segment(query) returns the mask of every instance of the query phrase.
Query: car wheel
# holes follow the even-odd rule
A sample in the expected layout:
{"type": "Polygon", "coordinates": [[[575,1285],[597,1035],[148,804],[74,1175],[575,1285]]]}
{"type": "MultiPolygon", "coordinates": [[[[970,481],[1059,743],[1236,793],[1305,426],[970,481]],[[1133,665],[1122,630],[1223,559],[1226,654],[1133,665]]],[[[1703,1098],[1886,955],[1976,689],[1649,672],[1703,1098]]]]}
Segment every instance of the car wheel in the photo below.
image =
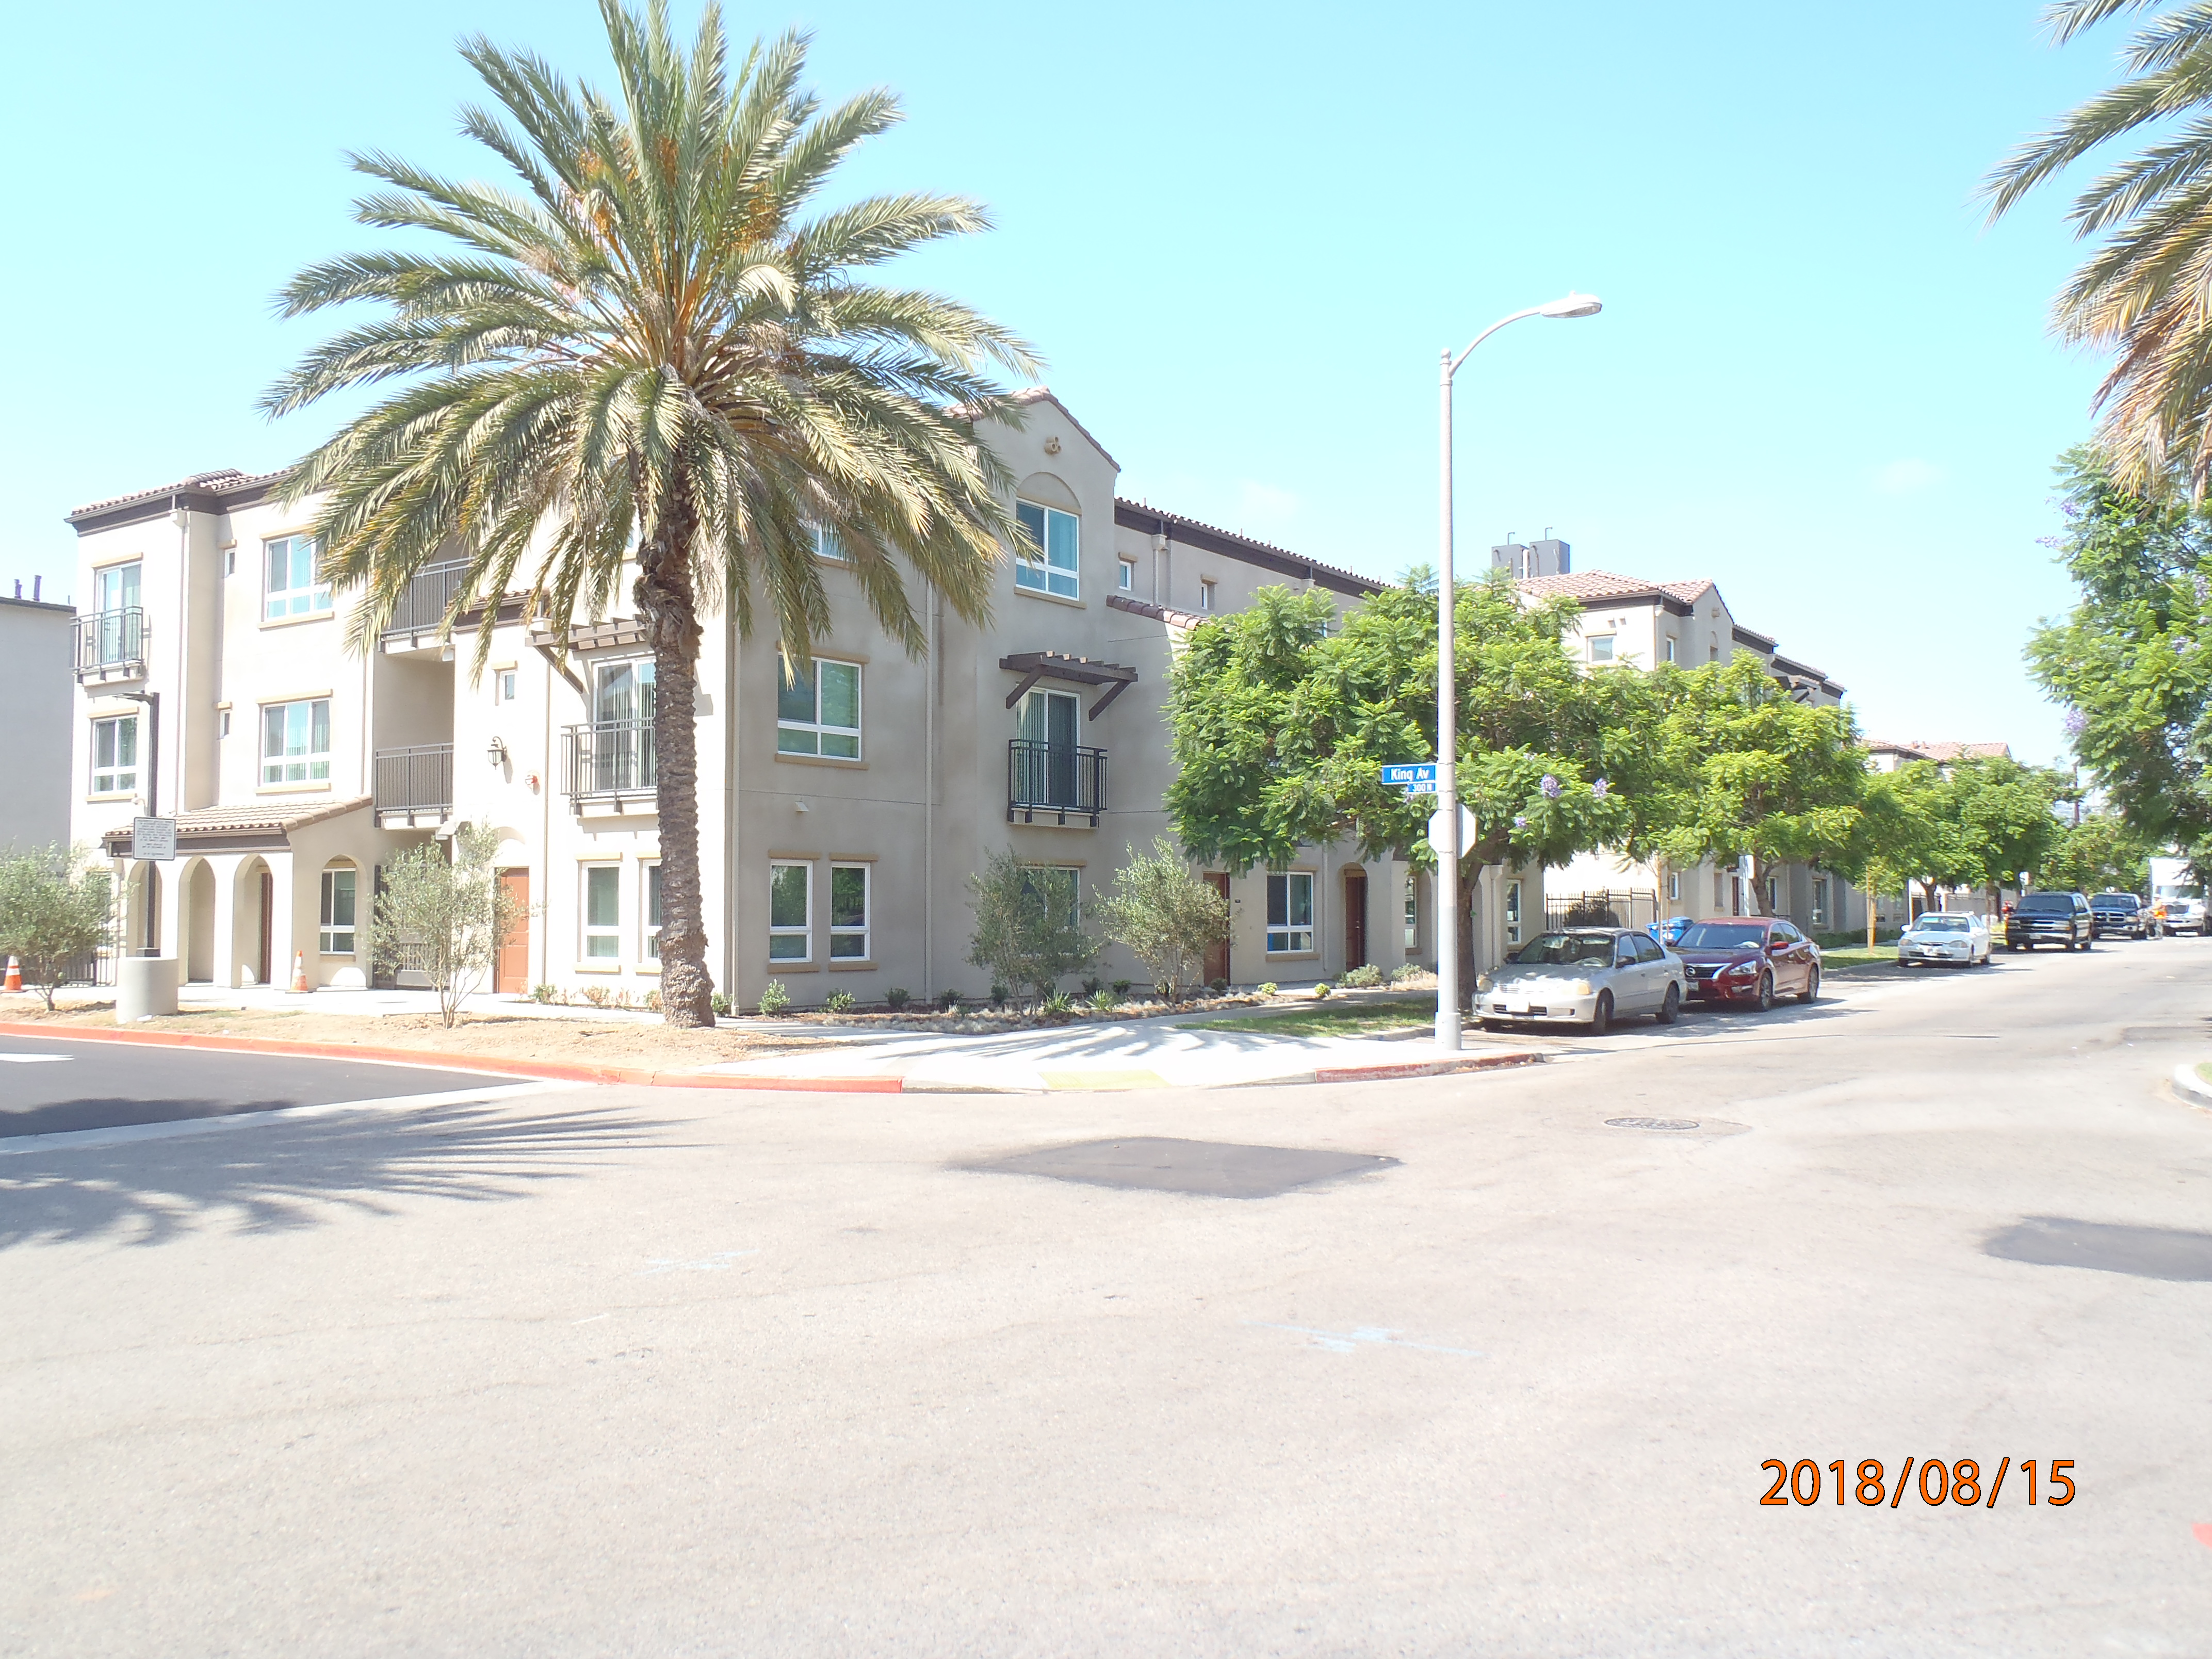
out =
{"type": "Polygon", "coordinates": [[[1757,1006],[1761,1012],[1771,1011],[1774,1006],[1775,997],[1773,977],[1771,973],[1762,973],[1759,986],[1757,1006]]]}
{"type": "Polygon", "coordinates": [[[1600,992],[1588,1029],[1592,1036],[1605,1036],[1609,1031],[1613,1014],[1613,1000],[1609,991],[1600,992]]]}
{"type": "Polygon", "coordinates": [[[1662,1004],[1656,1017],[1658,1023],[1663,1024],[1674,1024],[1679,1017],[1681,999],[1679,987],[1671,981],[1668,986],[1662,1004]]]}
{"type": "Polygon", "coordinates": [[[1820,972],[1816,965],[1811,969],[1805,989],[1800,994],[1799,1000],[1801,1003],[1810,1004],[1817,1000],[1820,992],[1820,972]]]}
{"type": "Polygon", "coordinates": [[[1503,1023],[1493,1019],[1485,1018],[1480,1021],[1480,1028],[1486,1032],[1498,1032],[1505,1029],[1503,1023]]]}
{"type": "Polygon", "coordinates": [[[2080,949],[2084,951],[2088,951],[2094,948],[2094,935],[2090,938],[2085,939],[2080,942],[2080,949]]]}

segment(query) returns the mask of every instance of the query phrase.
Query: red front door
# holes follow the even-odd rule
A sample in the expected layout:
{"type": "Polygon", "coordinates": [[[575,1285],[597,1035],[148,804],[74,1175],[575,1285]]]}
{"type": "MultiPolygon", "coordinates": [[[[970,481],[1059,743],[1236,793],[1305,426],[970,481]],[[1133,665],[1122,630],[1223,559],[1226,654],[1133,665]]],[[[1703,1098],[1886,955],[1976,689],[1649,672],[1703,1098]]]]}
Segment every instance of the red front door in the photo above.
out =
{"type": "Polygon", "coordinates": [[[527,918],[529,912],[529,872],[526,869],[502,870],[498,876],[502,889],[514,900],[518,921],[514,932],[502,940],[495,962],[492,988],[495,994],[502,993],[524,994],[529,989],[529,933],[527,918]]]}
{"type": "Polygon", "coordinates": [[[1366,965],[1368,959],[1366,936],[1367,914],[1367,879],[1364,870],[1348,870],[1344,873],[1345,911],[1345,969],[1348,971],[1366,965]]]}
{"type": "MultiPolygon", "coordinates": [[[[1203,969],[1204,977],[1207,984],[1231,979],[1231,946],[1226,933],[1207,950],[1203,969]]],[[[1225,873],[1209,873],[1204,878],[1227,905],[1230,891],[1230,877],[1225,873]]]]}

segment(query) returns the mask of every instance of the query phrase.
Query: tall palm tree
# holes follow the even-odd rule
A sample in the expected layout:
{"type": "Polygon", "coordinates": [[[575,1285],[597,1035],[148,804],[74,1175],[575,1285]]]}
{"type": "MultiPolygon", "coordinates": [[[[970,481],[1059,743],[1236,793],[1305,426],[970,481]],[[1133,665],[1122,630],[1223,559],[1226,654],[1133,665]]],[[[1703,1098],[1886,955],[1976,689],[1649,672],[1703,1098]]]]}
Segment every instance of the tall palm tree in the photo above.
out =
{"type": "Polygon", "coordinates": [[[634,558],[633,597],[656,662],[653,723],[662,876],[661,994],[670,1024],[713,1023],[700,884],[694,716],[702,617],[726,605],[748,637],[763,600],[787,661],[802,668],[830,622],[813,538],[835,535],[881,626],[917,656],[927,645],[904,566],[972,622],[986,620],[996,567],[1016,530],[1001,497],[1011,482],[973,430],[982,418],[1018,419],[988,366],[1033,375],[1036,361],[1018,337],[938,294],[870,285],[866,270],[928,240],[988,228],[981,208],[967,199],[907,193],[801,216],[842,159],[901,118],[895,98],[878,89],[826,111],[799,85],[806,36],[758,43],[732,70],[717,6],[708,4],[688,56],[672,37],[664,0],[640,13],[600,0],[620,96],[570,84],[542,60],[471,38],[461,48],[499,106],[464,109],[461,127],[510,168],[520,188],[448,180],[379,152],[352,157],[356,168],[388,185],[356,203],[359,222],[428,238],[309,266],[282,292],[284,316],[367,301],[380,312],[311,351],[263,400],[278,416],[349,388],[382,387],[381,398],[298,463],[286,483],[290,496],[325,495],[316,526],[332,583],[362,591],[352,643],[368,649],[415,574],[434,561],[467,561],[445,627],[480,609],[475,661],[487,660],[497,600],[520,581],[528,614],[566,636],[577,611],[601,615],[634,558]]]}
{"type": "MultiPolygon", "coordinates": [[[[2122,57],[2128,76],[2020,148],[1984,183],[1992,223],[2033,189],[2097,149],[2149,125],[2158,129],[2142,148],[2103,173],[2077,196],[2069,216],[2078,236],[2105,239],[2054,301],[2054,326],[2062,338],[2115,354],[2097,395],[2102,440],[2124,485],[2148,492],[2172,472],[2180,474],[2200,495],[2212,475],[2212,0],[2178,0],[2133,33],[2122,57]]],[[[2059,45],[2113,15],[2150,9],[2160,0],[2061,0],[2046,11],[2045,22],[2059,45]]]]}

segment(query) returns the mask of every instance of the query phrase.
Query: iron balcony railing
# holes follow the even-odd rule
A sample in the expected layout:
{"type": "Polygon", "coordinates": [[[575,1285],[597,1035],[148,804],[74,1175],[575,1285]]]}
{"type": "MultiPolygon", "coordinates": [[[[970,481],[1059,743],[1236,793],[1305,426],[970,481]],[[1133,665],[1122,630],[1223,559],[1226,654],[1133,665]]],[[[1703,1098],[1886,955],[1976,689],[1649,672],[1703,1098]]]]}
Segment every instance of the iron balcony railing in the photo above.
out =
{"type": "Polygon", "coordinates": [[[453,561],[427,567],[410,580],[383,632],[386,636],[402,634],[434,632],[441,627],[468,566],[466,561],[453,561]]]}
{"type": "Polygon", "coordinates": [[[1106,757],[1105,750],[1021,738],[1010,739],[1008,758],[1008,822],[1019,815],[1024,823],[1035,823],[1038,812],[1053,813],[1062,825],[1072,817],[1085,817],[1097,828],[1104,808],[1103,787],[1106,757]]]}
{"type": "Polygon", "coordinates": [[[656,783],[653,726],[650,720],[601,721],[566,726],[564,792],[573,801],[653,791],[656,783]]]}
{"type": "Polygon", "coordinates": [[[143,672],[145,665],[146,622],[143,608],[132,606],[78,616],[74,623],[76,672],[80,678],[111,673],[143,672]]]}
{"type": "Polygon", "coordinates": [[[402,747],[376,750],[373,757],[373,798],[376,811],[445,811],[453,804],[453,744],[448,744],[402,747]]]}

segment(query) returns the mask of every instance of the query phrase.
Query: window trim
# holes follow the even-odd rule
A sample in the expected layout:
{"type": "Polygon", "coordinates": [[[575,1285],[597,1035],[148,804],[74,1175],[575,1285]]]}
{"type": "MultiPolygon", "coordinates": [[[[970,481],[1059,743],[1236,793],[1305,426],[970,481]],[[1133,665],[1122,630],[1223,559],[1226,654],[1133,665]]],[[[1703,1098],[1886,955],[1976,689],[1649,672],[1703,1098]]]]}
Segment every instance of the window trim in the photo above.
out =
{"type": "Polygon", "coordinates": [[[1507,945],[1516,945],[1522,942],[1523,901],[1522,883],[1518,878],[1505,883],[1502,908],[1507,945]]]}
{"type": "Polygon", "coordinates": [[[795,757],[803,760],[852,763],[865,762],[865,664],[850,659],[817,656],[811,660],[812,721],[788,720],[782,712],[781,699],[787,689],[796,690],[796,684],[785,681],[786,665],[780,659],[775,671],[777,678],[776,755],[780,757],[795,757]],[[825,665],[849,668],[854,675],[854,726],[848,727],[822,722],[822,668],[825,665]],[[851,755],[828,754],[821,748],[824,738],[831,737],[851,738],[854,750],[851,755]],[[786,732],[811,736],[816,745],[812,750],[786,750],[782,741],[786,732]]]}
{"type": "Polygon", "coordinates": [[[873,894],[872,862],[836,859],[830,863],[827,962],[832,967],[860,965],[873,961],[872,946],[873,894]],[[861,879],[860,922],[857,927],[837,922],[837,878],[840,872],[859,871],[861,879]],[[857,937],[860,947],[857,952],[840,953],[840,940],[849,941],[857,937]]]}
{"type": "Polygon", "coordinates": [[[1620,660],[1616,650],[1618,637],[1617,632],[1587,636],[1588,659],[1591,663],[1609,663],[1620,660]]]}
{"type": "Polygon", "coordinates": [[[137,715],[136,712],[96,716],[90,720],[90,746],[88,750],[88,794],[94,796],[126,796],[137,794],[139,773],[137,715]],[[106,769],[106,785],[102,787],[99,752],[100,727],[106,726],[118,727],[115,748],[118,757],[122,747],[120,728],[125,723],[130,724],[131,757],[127,769],[118,759],[106,769]]]}
{"type": "Polygon", "coordinates": [[[259,703],[258,777],[260,788],[328,787],[331,778],[331,752],[330,747],[334,723],[331,712],[331,697],[325,696],[289,698],[259,703]],[[296,757],[281,752],[272,758],[268,750],[270,714],[274,711],[301,708],[307,710],[307,742],[313,743],[315,705],[323,705],[324,750],[306,749],[296,757]],[[304,775],[295,779],[280,775],[295,764],[303,769],[304,775]],[[270,776],[272,764],[280,775],[270,776]]]}
{"type": "Polygon", "coordinates": [[[580,860],[579,961],[591,965],[619,964],[622,960],[621,912],[621,862],[617,860],[580,860]],[[609,872],[615,903],[615,918],[611,923],[593,923],[591,914],[592,876],[600,872],[609,872]],[[591,946],[601,939],[611,944],[612,950],[596,953],[591,946]]]}
{"type": "Polygon", "coordinates": [[[334,863],[325,866],[320,873],[319,911],[319,954],[327,957],[356,957],[359,928],[359,870],[356,865],[334,863]],[[349,878],[348,908],[350,918],[342,925],[334,919],[336,891],[335,877],[349,878]],[[342,933],[344,941],[342,949],[337,941],[342,933]]]}
{"type": "Polygon", "coordinates": [[[1267,872],[1267,911],[1263,927],[1263,954],[1273,957],[1309,957],[1317,955],[1320,933],[1317,907],[1317,886],[1315,872],[1304,869],[1267,872]],[[1292,884],[1301,880],[1305,884],[1307,920],[1303,925],[1291,920],[1293,909],[1291,901],[1292,884]],[[1273,884],[1279,880],[1285,884],[1285,921],[1279,926],[1272,920],[1273,884]],[[1302,945],[1296,941],[1302,933],[1306,940],[1302,945]],[[1285,941],[1279,947],[1275,941],[1279,935],[1285,941]]]}
{"type": "Polygon", "coordinates": [[[1200,614],[1210,615],[1218,614],[1215,604],[1217,584],[1213,579],[1201,579],[1200,586],[1199,610],[1200,614]]]}
{"type": "Polygon", "coordinates": [[[768,960],[771,967],[811,964],[812,961],[812,873],[815,865],[814,859],[771,857],[769,862],[768,960]],[[805,872],[803,922],[780,926],[775,921],[775,885],[777,872],[787,868],[796,868],[805,872]],[[796,939],[804,946],[804,954],[794,956],[777,956],[775,949],[778,939],[796,939]]]}
{"type": "Polygon", "coordinates": [[[1135,560],[1126,557],[1117,558],[1117,591],[1126,594],[1134,594],[1138,565],[1135,560]]]}
{"type": "Polygon", "coordinates": [[[819,524],[809,524],[814,556],[817,560],[849,568],[854,562],[850,551],[833,531],[819,524]]]}
{"type": "Polygon", "coordinates": [[[659,946],[662,924],[654,913],[660,908],[656,891],[662,861],[659,856],[648,856],[639,860],[638,895],[638,913],[640,924],[639,961],[657,967],[660,961],[659,946]]]}
{"type": "MultiPolygon", "coordinates": [[[[265,624],[304,621],[331,614],[334,605],[330,585],[320,569],[320,540],[310,533],[296,532],[263,538],[263,582],[261,622],[265,624]],[[280,545],[302,543],[308,547],[313,578],[306,587],[272,588],[270,584],[271,550],[280,545]],[[300,596],[306,597],[304,608],[294,602],[300,596]]],[[[288,580],[289,560],[296,555],[288,551],[288,580]]]]}
{"type": "Polygon", "coordinates": [[[1015,507],[1018,526],[1022,508],[1029,507],[1042,514],[1042,537],[1034,538],[1035,552],[1031,552],[1032,539],[1024,529],[1018,535],[1014,550],[1014,583],[1017,592],[1081,603],[1081,515],[1048,504],[1016,497],[1015,507]],[[1074,562],[1072,567],[1056,566],[1051,558],[1054,516],[1073,522],[1074,562]],[[1054,585],[1056,578],[1069,582],[1069,591],[1062,592],[1054,585]],[[1033,574],[1037,579],[1025,581],[1024,576],[1033,574]]]}

